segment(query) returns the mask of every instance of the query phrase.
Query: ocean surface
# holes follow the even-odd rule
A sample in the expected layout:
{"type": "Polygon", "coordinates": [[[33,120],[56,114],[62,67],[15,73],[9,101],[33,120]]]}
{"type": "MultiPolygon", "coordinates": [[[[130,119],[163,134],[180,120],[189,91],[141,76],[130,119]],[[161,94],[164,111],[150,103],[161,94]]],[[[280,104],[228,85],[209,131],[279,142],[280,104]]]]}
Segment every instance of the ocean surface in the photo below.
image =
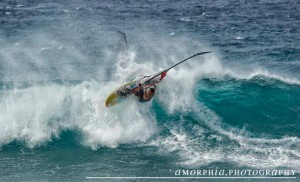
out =
{"type": "MultiPolygon", "coordinates": [[[[206,1],[148,0],[142,1],[86,0],[5,0],[0,2],[0,181],[96,181],[85,177],[123,177],[127,176],[146,177],[174,177],[176,170],[209,169],[255,169],[272,170],[279,169],[296,170],[296,179],[248,179],[244,181],[298,181],[300,176],[300,2],[296,0],[262,0],[246,1],[226,0],[206,1]],[[167,77],[158,85],[156,94],[153,100],[147,103],[140,103],[133,97],[116,106],[107,108],[103,105],[110,92],[139,75],[149,75],[162,70],[200,51],[214,51],[210,54],[196,57],[169,71],[167,77]],[[124,48],[124,41],[117,31],[126,32],[128,48],[124,48]]],[[[102,181],[177,181],[165,179],[102,179],[102,181]]],[[[211,179],[208,181],[228,181],[228,179],[211,179]]],[[[197,181],[206,181],[209,179],[197,179],[197,181]]]]}

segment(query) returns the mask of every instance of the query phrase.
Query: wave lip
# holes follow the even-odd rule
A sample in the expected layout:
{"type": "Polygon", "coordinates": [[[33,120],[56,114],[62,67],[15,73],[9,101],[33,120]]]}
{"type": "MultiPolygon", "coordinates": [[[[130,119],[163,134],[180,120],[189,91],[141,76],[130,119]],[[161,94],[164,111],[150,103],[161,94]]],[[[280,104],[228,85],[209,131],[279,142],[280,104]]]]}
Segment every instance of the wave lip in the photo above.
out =
{"type": "Polygon", "coordinates": [[[242,79],[246,79],[248,80],[254,78],[254,77],[263,76],[263,77],[275,79],[289,84],[293,84],[300,85],[300,81],[298,79],[285,76],[282,76],[278,74],[270,72],[270,71],[260,68],[257,69],[251,72],[245,73],[238,73],[233,71],[229,69],[226,69],[225,73],[235,78],[242,79]]]}

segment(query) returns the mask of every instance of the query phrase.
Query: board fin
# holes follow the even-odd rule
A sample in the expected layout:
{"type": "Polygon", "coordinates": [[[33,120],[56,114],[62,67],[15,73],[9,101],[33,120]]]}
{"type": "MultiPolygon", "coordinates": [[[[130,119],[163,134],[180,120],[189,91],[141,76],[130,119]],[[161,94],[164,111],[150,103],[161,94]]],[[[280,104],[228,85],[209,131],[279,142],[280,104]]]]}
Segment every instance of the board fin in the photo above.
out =
{"type": "Polygon", "coordinates": [[[120,54],[120,52],[124,52],[128,51],[128,47],[126,34],[124,32],[118,31],[117,31],[119,38],[118,44],[117,46],[117,50],[120,54]]]}

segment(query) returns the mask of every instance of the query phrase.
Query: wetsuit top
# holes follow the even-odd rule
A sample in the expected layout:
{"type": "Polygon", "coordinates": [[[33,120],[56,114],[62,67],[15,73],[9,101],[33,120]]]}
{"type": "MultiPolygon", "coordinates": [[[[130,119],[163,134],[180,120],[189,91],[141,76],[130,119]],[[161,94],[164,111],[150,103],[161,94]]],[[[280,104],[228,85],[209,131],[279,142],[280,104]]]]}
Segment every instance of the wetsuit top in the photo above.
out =
{"type": "Polygon", "coordinates": [[[146,100],[145,100],[143,96],[144,96],[144,89],[140,89],[139,91],[135,93],[135,96],[139,97],[139,101],[142,102],[146,102],[151,100],[152,99],[146,100]]]}

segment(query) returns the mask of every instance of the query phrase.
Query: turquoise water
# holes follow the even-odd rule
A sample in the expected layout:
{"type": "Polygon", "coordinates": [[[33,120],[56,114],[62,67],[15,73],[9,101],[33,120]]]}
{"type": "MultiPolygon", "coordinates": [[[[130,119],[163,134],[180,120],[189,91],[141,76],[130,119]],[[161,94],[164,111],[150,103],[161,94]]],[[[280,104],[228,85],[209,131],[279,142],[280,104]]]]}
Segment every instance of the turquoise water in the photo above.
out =
{"type": "Polygon", "coordinates": [[[299,137],[299,105],[299,92],[300,94],[299,86],[286,84],[286,83],[264,77],[255,77],[249,80],[221,79],[223,80],[209,79],[203,79],[198,82],[198,98],[211,109],[215,111],[218,115],[222,116],[224,122],[241,128],[244,127],[248,130],[254,133],[262,133],[271,135],[276,138],[288,135],[299,137]]]}
{"type": "MultiPolygon", "coordinates": [[[[300,162],[300,82],[299,15],[300,9],[298,1],[217,1],[211,2],[190,1],[186,2],[176,1],[84,1],[39,1],[24,0],[0,2],[0,172],[0,181],[92,181],[87,176],[135,176],[174,177],[177,169],[262,169],[266,170],[283,169],[296,170],[296,177],[299,178],[300,162]],[[116,88],[139,75],[149,75],[162,70],[200,51],[214,51],[210,54],[194,58],[176,68],[169,71],[167,77],[158,85],[156,94],[152,102],[140,103],[133,97],[118,105],[111,108],[104,107],[106,97],[116,88]],[[117,30],[126,32],[129,47],[125,48],[117,30]]],[[[247,179],[247,181],[270,181],[270,179],[247,179]]],[[[275,179],[279,181],[296,181],[299,179],[275,179]]],[[[226,181],[229,179],[209,179],[213,181],[226,181]]],[[[169,180],[158,180],[142,179],[146,181],[171,181],[169,180]]]]}

